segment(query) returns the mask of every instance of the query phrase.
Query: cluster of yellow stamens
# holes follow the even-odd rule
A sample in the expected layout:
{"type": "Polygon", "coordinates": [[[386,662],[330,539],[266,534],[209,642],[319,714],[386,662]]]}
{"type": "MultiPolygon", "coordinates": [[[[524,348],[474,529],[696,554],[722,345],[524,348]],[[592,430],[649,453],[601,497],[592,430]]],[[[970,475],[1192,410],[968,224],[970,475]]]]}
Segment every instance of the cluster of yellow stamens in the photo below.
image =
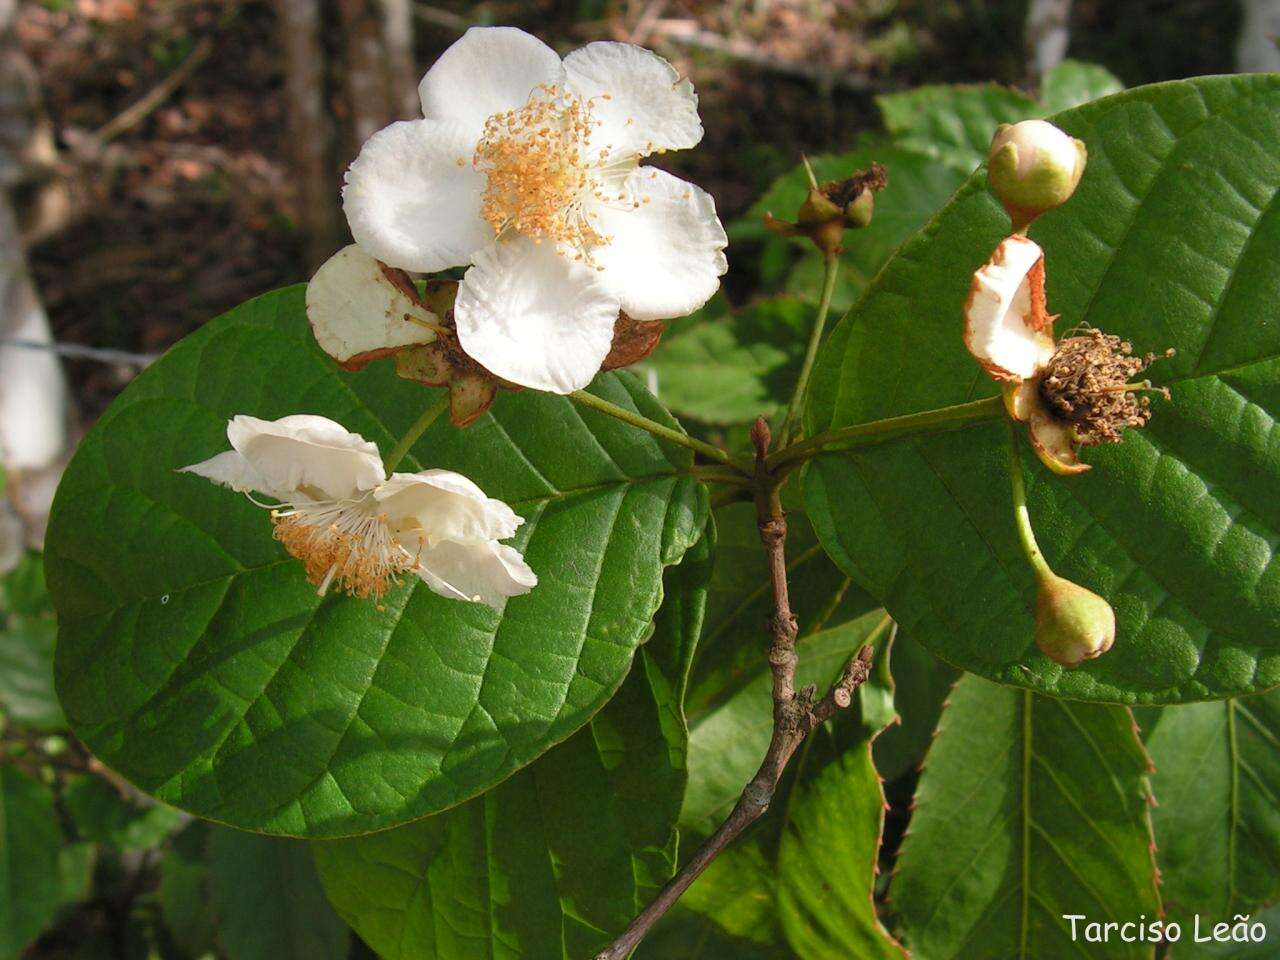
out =
{"type": "Polygon", "coordinates": [[[399,575],[418,566],[418,558],[407,551],[389,527],[386,514],[374,512],[364,501],[356,503],[305,503],[288,510],[272,510],[274,538],[281,542],[290,554],[302,562],[308,579],[322,596],[332,586],[353,596],[378,600],[399,581],[399,575]]]}
{"type": "Polygon", "coordinates": [[[510,230],[538,241],[547,240],[573,248],[579,259],[590,259],[590,248],[609,242],[593,223],[583,201],[609,203],[626,202],[626,193],[606,193],[609,168],[635,163],[633,158],[610,158],[610,146],[589,144],[591,132],[600,124],[592,119],[593,100],[581,99],[553,84],[539,87],[523,107],[493,115],[488,119],[473,159],[474,168],[488,177],[480,212],[498,236],[510,230]]]}

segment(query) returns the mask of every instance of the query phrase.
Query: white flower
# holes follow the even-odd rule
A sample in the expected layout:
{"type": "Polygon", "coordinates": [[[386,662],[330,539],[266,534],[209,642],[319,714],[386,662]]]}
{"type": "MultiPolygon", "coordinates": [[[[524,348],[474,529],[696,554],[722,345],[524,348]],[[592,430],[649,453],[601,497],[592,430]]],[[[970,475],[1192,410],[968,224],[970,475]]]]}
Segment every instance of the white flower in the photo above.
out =
{"type": "Polygon", "coordinates": [[[226,431],[233,449],[178,471],[193,473],[243,493],[257,492],[279,502],[271,508],[276,538],[304,565],[308,577],[322,595],[333,585],[355,596],[380,598],[405,572],[419,576],[436,594],[500,607],[506,598],[527,593],[538,581],[517,550],[498,541],[512,537],[523,520],[503,502],[486,496],[471,480],[450,471],[437,469],[386,476],[376,445],[327,418],[298,414],[270,422],[240,414],[231,420],[226,431]]]}
{"type": "Polygon", "coordinates": [[[428,273],[469,264],[454,307],[461,347],[494,374],[523,385],[565,394],[586,386],[601,368],[620,309],[639,321],[687,315],[711,298],[727,265],[723,251],[728,242],[708,193],[661,170],[639,166],[639,159],[655,152],[693,147],[703,136],[695,92],[668,62],[645,49],[624,43],[593,42],[561,59],[549,46],[514,28],[472,28],[443,54],[419,84],[425,120],[397,122],[371,137],[345,176],[344,207],[355,240],[366,253],[393,267],[428,273]]]}

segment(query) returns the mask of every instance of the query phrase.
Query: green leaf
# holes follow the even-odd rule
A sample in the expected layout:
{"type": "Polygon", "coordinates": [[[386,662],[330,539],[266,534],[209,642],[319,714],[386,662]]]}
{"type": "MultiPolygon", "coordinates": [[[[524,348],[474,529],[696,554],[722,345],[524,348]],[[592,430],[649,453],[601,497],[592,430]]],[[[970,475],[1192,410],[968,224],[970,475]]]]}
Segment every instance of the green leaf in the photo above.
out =
{"type": "MultiPolygon", "coordinates": [[[[402,466],[457,469],[526,518],[516,543],[542,582],[501,611],[438,598],[416,580],[387,594],[382,606],[333,594],[322,599],[273,537],[267,515],[243,497],[175,469],[226,449],[225,421],[238,412],[270,418],[303,411],[331,417],[389,450],[434,396],[377,362],[355,376],[341,373],[311,341],[300,286],[253,300],[187,338],[132,383],[83,441],[58,490],[46,545],[49,585],[60,620],[56,664],[59,694],[74,730],[110,766],[163,801],[209,818],[269,833],[324,837],[385,828],[455,805],[491,787],[578,729],[610,698],[624,676],[660,602],[662,567],[678,560],[704,527],[706,490],[688,475],[692,455],[613,419],[536,390],[502,394],[488,415],[463,432],[437,420],[402,466]]],[[[675,423],[629,374],[605,374],[592,387],[598,395],[671,425],[675,423]]]]}
{"type": "Polygon", "coordinates": [[[1048,113],[1055,113],[1076,107],[1096,99],[1120,92],[1125,88],[1122,81],[1105,68],[1101,66],[1068,59],[1054,66],[1042,79],[1040,94],[1041,107],[1048,113]]]}
{"type": "Polygon", "coordinates": [[[40,730],[56,730],[65,727],[65,719],[54,692],[53,671],[53,656],[56,627],[44,582],[40,555],[29,551],[14,569],[0,579],[0,708],[12,722],[40,730]]]}
{"type": "Polygon", "coordinates": [[[208,854],[212,895],[218,938],[228,960],[345,960],[351,933],[326,900],[306,842],[264,836],[216,827],[208,839],[208,854]]]}
{"type": "Polygon", "coordinates": [[[786,402],[797,379],[807,333],[813,321],[814,308],[797,298],[777,297],[762,301],[735,314],[701,322],[676,335],[666,337],[642,369],[652,372],[657,394],[673,412],[712,424],[733,424],[749,422],[762,413],[766,415],[786,402]]]}
{"type": "Polygon", "coordinates": [[[454,809],[388,832],[312,844],[325,889],[338,911],[385,960],[486,960],[491,957],[579,960],[605,947],[674,872],[677,816],[685,784],[686,737],[679,697],[701,617],[709,566],[709,538],[705,538],[666,576],[669,598],[620,693],[580,732],[483,796],[454,809]]]}
{"type": "MultiPolygon", "coordinates": [[[[871,758],[871,740],[892,718],[892,686],[887,680],[885,644],[881,643],[874,679],[860,688],[854,707],[812,733],[797,753],[764,819],[691,886],[683,901],[686,908],[708,916],[725,936],[764,946],[786,939],[796,956],[808,958],[900,958],[904,956],[877,919],[872,894],[883,820],[884,796],[871,758]]],[[[767,749],[772,728],[771,675],[762,662],[750,684],[692,729],[690,748],[690,783],[681,820],[703,835],[722,820],[757,769],[767,749]]],[[[814,635],[800,644],[797,685],[815,683],[820,694],[863,643],[885,637],[887,622],[879,610],[843,625],[814,635]]]]}
{"type": "Polygon", "coordinates": [[[903,960],[907,955],[882,926],[875,909],[874,888],[886,801],[872,759],[872,744],[861,729],[853,736],[840,736],[845,717],[811,735],[786,804],[786,819],[777,855],[778,909],[786,939],[798,956],[811,960],[839,960],[851,956],[868,959],[903,960]]]}
{"type": "MultiPolygon", "coordinates": [[[[993,679],[1075,699],[1120,702],[1173,702],[1254,693],[1280,683],[1280,567],[1272,547],[1280,533],[1280,439],[1273,428],[1280,397],[1280,326],[1266,322],[1280,294],[1274,263],[1280,255],[1280,159],[1272,148],[1280,133],[1280,77],[1214,77],[1135,89],[1060,115],[1054,121],[1089,145],[1091,160],[1074,199],[1038,221],[1031,234],[1046,250],[1048,298],[1062,332],[1083,321],[1132,341],[1138,352],[1176,347],[1179,355],[1152,368],[1152,379],[1172,388],[1173,402],[1158,400],[1150,427],[1127,432],[1122,443],[1085,452],[1093,471],[1062,480],[1033,465],[1029,510],[1055,571],[1104,595],[1117,610],[1118,640],[1110,653],[1071,672],[1048,662],[1032,645],[1033,578],[1019,550],[1010,511],[1006,426],[993,422],[956,432],[917,436],[818,460],[805,475],[806,508],[833,560],[874,594],[914,638],[951,663],[993,679]]],[[[954,404],[997,393],[961,344],[960,311],[973,272],[1008,229],[1007,219],[978,176],[893,260],[825,345],[815,372],[808,421],[810,432],[954,404]]]]}
{"type": "MultiPolygon", "coordinates": [[[[754,505],[739,503],[720,508],[715,514],[718,534],[704,625],[685,709],[695,722],[730,698],[767,667],[766,659],[769,643],[768,623],[774,609],[766,555],[761,546],[754,505]]],[[[787,564],[791,606],[799,624],[801,641],[825,628],[843,623],[872,609],[876,603],[833,564],[823,552],[803,512],[788,511],[787,564]]]]}
{"type": "Polygon", "coordinates": [[[894,686],[894,701],[898,706],[899,722],[889,725],[873,742],[873,753],[876,770],[886,782],[890,782],[919,766],[930,744],[946,698],[959,673],[954,668],[936,658],[902,631],[897,631],[891,649],[891,673],[894,686]]]}
{"type": "MultiPolygon", "coordinates": [[[[967,676],[958,681],[942,718],[915,797],[915,809],[889,892],[904,929],[904,943],[917,955],[935,960],[1008,960],[1012,957],[1065,957],[1082,954],[1082,943],[1072,943],[1067,914],[1084,915],[1095,922],[1155,920],[1160,910],[1151,845],[1149,765],[1128,709],[1053,700],[967,676]]],[[[1118,943],[1112,938],[1107,958],[1151,958],[1151,945],[1118,943]]]]}
{"type": "Polygon", "coordinates": [[[176,835],[162,862],[158,894],[163,921],[174,941],[189,957],[198,958],[212,952],[215,946],[215,928],[211,912],[211,881],[207,847],[211,827],[202,821],[194,821],[176,835]]]}
{"type": "Polygon", "coordinates": [[[1163,896],[1169,918],[1187,927],[1196,913],[1215,922],[1251,912],[1280,898],[1280,695],[1279,691],[1260,696],[1162,709],[1147,734],[1146,745],[1156,770],[1152,784],[1158,804],[1153,814],[1163,896]]]}
{"type": "Polygon", "coordinates": [[[1042,112],[1035,102],[1017,91],[995,84],[974,85],[935,85],[918,87],[904,92],[880,95],[877,99],[885,125],[897,144],[922,152],[966,173],[985,159],[996,126],[1039,116],[1042,112]]]}
{"type": "Polygon", "coordinates": [[[124,850],[140,850],[154,848],[188,819],[179,811],[162,804],[150,803],[144,804],[122,797],[115,787],[95,776],[83,775],[72,780],[62,793],[61,800],[81,841],[103,844],[124,850]]]}
{"type": "Polygon", "coordinates": [[[61,840],[51,791],[9,766],[0,766],[0,959],[16,958],[48,925],[62,901],[58,855],[61,840]]]}

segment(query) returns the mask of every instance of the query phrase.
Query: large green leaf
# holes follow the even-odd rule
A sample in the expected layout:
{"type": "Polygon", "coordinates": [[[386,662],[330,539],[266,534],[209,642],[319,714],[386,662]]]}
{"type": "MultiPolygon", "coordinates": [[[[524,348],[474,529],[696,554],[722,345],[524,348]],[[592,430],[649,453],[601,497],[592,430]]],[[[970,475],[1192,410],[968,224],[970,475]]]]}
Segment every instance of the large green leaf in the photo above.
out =
{"type": "Polygon", "coordinates": [[[10,766],[0,766],[0,959],[15,960],[27,945],[36,938],[52,919],[62,900],[58,856],[60,837],[51,791],[10,766]]]}
{"type": "Polygon", "coordinates": [[[1280,691],[1267,695],[1162,709],[1147,734],[1146,745],[1156,770],[1152,784],[1158,804],[1153,814],[1164,901],[1169,917],[1188,927],[1197,913],[1216,922],[1249,913],[1280,898],[1280,691]]]}
{"type": "MultiPolygon", "coordinates": [[[[334,594],[321,599],[273,538],[265,513],[241,497],[174,469],[225,449],[225,420],[240,412],[271,418],[302,411],[330,416],[388,449],[434,398],[380,362],[355,375],[344,375],[313,345],[303,312],[303,287],[293,287],[253,300],[187,338],[135,381],[83,441],[59,489],[48,534],[46,568],[60,624],[56,663],[59,693],[73,727],[103,760],[159,799],[210,818],[270,833],[329,837],[387,827],[454,805],[497,783],[584,724],[618,688],[660,602],[662,566],[677,561],[704,525],[706,490],[689,477],[690,453],[562,398],[530,391],[501,395],[488,415],[463,432],[439,420],[415,446],[405,467],[445,467],[464,473],[526,517],[517,542],[540,579],[539,587],[500,611],[438,598],[416,580],[386,595],[383,608],[334,594]]],[[[606,374],[591,388],[606,399],[673,424],[630,374],[606,374]]]]}
{"type": "MultiPolygon", "coordinates": [[[[865,641],[879,642],[876,677],[860,689],[853,708],[812,733],[793,760],[766,817],[691,887],[682,902],[687,909],[707,916],[725,937],[764,948],[785,941],[797,957],[814,958],[901,958],[903,954],[878,922],[872,896],[884,811],[884,796],[872,762],[871,740],[892,718],[892,686],[887,682],[887,622],[879,610],[819,633],[801,643],[797,683],[815,683],[820,693],[865,641]]],[[[763,759],[772,728],[771,675],[762,662],[749,683],[691,730],[690,783],[682,816],[694,832],[705,834],[724,817],[763,759]]]]}
{"type": "Polygon", "coordinates": [[[218,938],[228,960],[345,960],[351,933],[326,900],[306,842],[263,836],[222,828],[212,830],[208,843],[209,871],[218,938]]]}
{"type": "MultiPolygon", "coordinates": [[[[954,433],[914,437],[818,460],[805,477],[806,506],[826,548],[842,567],[875,594],[911,635],[947,661],[987,677],[1077,699],[1129,702],[1174,702],[1256,692],[1280,683],[1280,567],[1273,548],[1280,536],[1280,437],[1273,428],[1280,399],[1280,324],[1269,321],[1280,294],[1280,205],[1274,203],[1280,180],[1280,77],[1227,77],[1163,84],[1109,97],[1055,118],[1089,145],[1091,161],[1074,199],[1038,221],[1031,234],[1045,247],[1050,308],[1060,313],[1059,332],[1084,321],[1131,340],[1139,352],[1175,346],[1179,355],[1152,368],[1153,379],[1172,388],[1172,403],[1158,402],[1149,428],[1126,433],[1123,443],[1086,452],[1095,469],[1075,479],[1053,478],[1036,465],[1030,480],[1030,508],[1048,558],[1058,572],[1104,594],[1117,610],[1119,638],[1110,653],[1071,672],[1048,662],[1032,645],[1033,578],[1019,551],[1009,510],[1005,425],[993,422],[954,433]]],[[[1009,223],[978,175],[889,265],[825,346],[815,374],[807,423],[812,431],[954,404],[997,392],[960,343],[960,312],[973,270],[987,258],[1009,223]]]]}
{"type": "Polygon", "coordinates": [[[40,555],[28,551],[15,568],[0,578],[0,708],[10,720],[23,725],[46,730],[62,728],[66,723],[54,692],[53,673],[53,656],[56,627],[44,582],[40,555]]]}
{"type": "MultiPolygon", "coordinates": [[[[905,944],[917,955],[934,960],[1003,960],[1084,955],[1083,943],[1073,943],[1066,915],[1083,915],[1099,923],[1157,918],[1159,910],[1149,812],[1148,762],[1128,709],[1057,701],[966,676],[957,683],[941,721],[915,797],[915,809],[889,893],[901,920],[905,944]]],[[[1109,943],[1107,958],[1152,958],[1152,945],[1116,943],[1109,943]]]]}
{"type": "Polygon", "coordinates": [[[329,898],[360,935],[385,960],[486,960],[490,957],[580,960],[605,947],[675,870],[677,816],[685,783],[685,734],[679,698],[701,618],[710,563],[706,539],[667,574],[668,596],[652,639],[638,653],[635,667],[617,696],[576,735],[483,796],[454,809],[390,831],[312,845],[329,898]]]}

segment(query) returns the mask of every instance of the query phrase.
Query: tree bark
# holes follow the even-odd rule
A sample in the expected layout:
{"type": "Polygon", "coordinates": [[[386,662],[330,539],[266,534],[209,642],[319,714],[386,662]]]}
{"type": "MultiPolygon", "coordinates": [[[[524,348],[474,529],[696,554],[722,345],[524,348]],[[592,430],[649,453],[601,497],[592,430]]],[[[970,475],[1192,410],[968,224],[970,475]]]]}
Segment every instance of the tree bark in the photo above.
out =
{"type": "Polygon", "coordinates": [[[53,343],[52,330],[30,275],[16,215],[8,191],[29,179],[52,159],[53,146],[49,125],[43,114],[36,75],[13,34],[15,4],[10,0],[0,0],[0,465],[6,473],[5,509],[15,508],[26,528],[25,538],[31,546],[41,543],[54,488],[69,451],[71,402],[66,380],[57,354],[38,346],[53,343]],[[17,347],[13,341],[34,345],[17,347]]]}
{"type": "Polygon", "coordinates": [[[291,168],[297,219],[305,235],[305,255],[309,267],[315,268],[338,247],[345,234],[340,212],[337,167],[333,149],[333,134],[325,94],[325,58],[322,40],[322,20],[319,0],[276,0],[275,7],[285,72],[285,89],[291,168]]]}

